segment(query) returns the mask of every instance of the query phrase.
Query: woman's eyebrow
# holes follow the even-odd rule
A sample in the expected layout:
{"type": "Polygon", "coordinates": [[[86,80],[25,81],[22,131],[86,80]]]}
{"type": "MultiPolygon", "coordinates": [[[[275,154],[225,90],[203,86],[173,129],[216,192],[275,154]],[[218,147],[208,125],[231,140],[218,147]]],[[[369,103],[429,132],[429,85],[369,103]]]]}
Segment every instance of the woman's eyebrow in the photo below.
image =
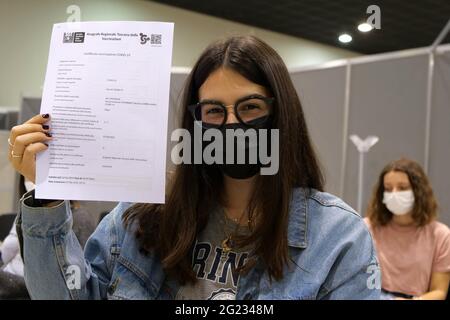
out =
{"type": "Polygon", "coordinates": [[[243,100],[254,97],[257,98],[268,98],[262,94],[257,93],[253,93],[253,94],[246,95],[238,99],[237,101],[243,100]]]}
{"type": "Polygon", "coordinates": [[[222,101],[214,99],[202,99],[198,102],[203,103],[208,103],[221,104],[225,104],[222,101]]]}
{"type": "MultiPolygon", "coordinates": [[[[259,93],[254,93],[246,95],[245,95],[237,99],[234,103],[244,100],[248,98],[255,97],[268,98],[263,95],[259,93]]],[[[200,101],[201,103],[208,102],[213,103],[226,104],[221,101],[222,100],[214,99],[201,99],[200,101]]]]}

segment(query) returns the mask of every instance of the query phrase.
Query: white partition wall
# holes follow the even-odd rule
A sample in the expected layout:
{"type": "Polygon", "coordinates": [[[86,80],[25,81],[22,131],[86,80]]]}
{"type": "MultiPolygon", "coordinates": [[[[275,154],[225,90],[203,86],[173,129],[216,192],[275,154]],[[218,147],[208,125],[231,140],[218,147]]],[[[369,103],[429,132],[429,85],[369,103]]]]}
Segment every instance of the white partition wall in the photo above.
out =
{"type": "Polygon", "coordinates": [[[343,151],[342,145],[344,128],[345,84],[346,66],[327,68],[325,73],[322,69],[320,69],[292,73],[292,79],[301,101],[313,143],[320,159],[325,174],[327,190],[330,192],[338,195],[340,191],[341,171],[343,151]]]}
{"type": "Polygon", "coordinates": [[[327,180],[326,190],[340,196],[353,207],[357,208],[358,180],[358,150],[349,140],[349,135],[356,134],[363,139],[371,134],[377,136],[381,139],[365,156],[365,162],[363,180],[363,215],[371,195],[373,187],[382,168],[390,161],[404,156],[415,160],[425,167],[427,157],[429,175],[440,206],[440,219],[450,225],[450,171],[447,167],[450,162],[450,44],[438,47],[435,57],[429,130],[427,134],[427,88],[429,57],[428,49],[417,49],[345,60],[317,67],[292,71],[292,78],[302,101],[311,135],[324,166],[327,180]],[[427,152],[426,143],[428,133],[429,137],[429,147],[427,152]],[[345,71],[350,63],[349,74],[345,71]]]}
{"type": "Polygon", "coordinates": [[[429,168],[429,176],[440,205],[440,219],[450,225],[450,49],[445,53],[438,55],[435,60],[435,68],[433,82],[432,107],[430,133],[429,168]]]}
{"type": "MultiPolygon", "coordinates": [[[[366,156],[364,175],[363,203],[367,204],[371,195],[372,187],[377,179],[382,168],[391,160],[406,157],[415,160],[424,165],[425,132],[427,73],[428,60],[426,54],[412,57],[400,58],[354,64],[351,70],[351,80],[348,134],[356,134],[362,138],[371,135],[379,136],[380,140],[370,151],[366,156]]],[[[349,203],[356,204],[358,173],[358,153],[354,145],[349,145],[347,152],[344,197],[349,203]]]]}

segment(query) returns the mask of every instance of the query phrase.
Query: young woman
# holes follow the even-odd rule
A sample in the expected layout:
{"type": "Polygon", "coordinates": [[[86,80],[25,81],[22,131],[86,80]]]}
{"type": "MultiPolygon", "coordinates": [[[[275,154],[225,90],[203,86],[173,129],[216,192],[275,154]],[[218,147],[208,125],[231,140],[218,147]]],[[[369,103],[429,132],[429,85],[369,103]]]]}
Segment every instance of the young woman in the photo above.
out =
{"type": "Polygon", "coordinates": [[[420,165],[411,160],[401,159],[390,163],[382,170],[371,201],[366,222],[369,226],[374,237],[380,263],[382,276],[382,298],[389,299],[445,299],[449,285],[450,273],[450,229],[445,225],[436,221],[437,204],[430,184],[420,165]]]}
{"type": "MultiPolygon", "coordinates": [[[[380,293],[376,283],[378,265],[370,233],[359,215],[341,200],[324,192],[321,172],[312,147],[300,102],[283,61],[271,47],[253,36],[238,36],[216,42],[206,48],[193,68],[185,87],[181,119],[182,127],[192,133],[199,120],[204,127],[243,129],[262,128],[279,130],[279,171],[273,175],[259,175],[259,164],[246,163],[235,165],[179,164],[172,175],[165,205],[120,203],[100,224],[83,251],[71,230],[71,213],[67,201],[47,203],[34,198],[34,193],[26,194],[21,201],[21,215],[17,222],[23,233],[26,282],[32,298],[83,299],[107,298],[112,299],[377,299],[380,293]],[[81,277],[78,284],[66,280],[77,274],[81,277]]],[[[11,150],[10,160],[16,169],[33,181],[35,173],[34,155],[47,149],[50,128],[41,126],[49,120],[49,115],[37,115],[24,124],[14,128],[10,134],[11,150]]]]}

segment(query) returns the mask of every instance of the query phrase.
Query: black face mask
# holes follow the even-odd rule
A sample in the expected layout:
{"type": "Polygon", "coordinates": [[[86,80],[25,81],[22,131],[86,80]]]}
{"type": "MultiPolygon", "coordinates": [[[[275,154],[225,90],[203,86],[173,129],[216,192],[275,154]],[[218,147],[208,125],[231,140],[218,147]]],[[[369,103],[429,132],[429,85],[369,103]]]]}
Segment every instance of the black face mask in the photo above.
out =
{"type": "MultiPolygon", "coordinates": [[[[258,129],[269,129],[271,125],[269,116],[263,118],[257,119],[247,125],[240,123],[225,124],[224,126],[219,129],[222,133],[223,137],[223,145],[222,149],[223,157],[223,164],[214,164],[220,169],[223,174],[235,179],[246,179],[255,176],[259,171],[262,166],[261,162],[259,160],[259,140],[258,129]],[[232,134],[231,137],[235,140],[231,142],[234,147],[234,156],[233,163],[227,164],[227,152],[226,148],[227,140],[226,130],[228,129],[233,129],[231,130],[242,129],[245,135],[246,130],[252,129],[256,130],[257,136],[256,144],[249,139],[245,139],[245,143],[238,143],[237,139],[232,134]],[[244,163],[238,163],[237,159],[239,151],[246,156],[244,163]],[[257,156],[256,163],[250,163],[250,156],[254,151],[257,156]]],[[[268,152],[270,155],[270,137],[267,142],[268,144],[268,152]]],[[[202,132],[206,131],[205,127],[202,132]]]]}

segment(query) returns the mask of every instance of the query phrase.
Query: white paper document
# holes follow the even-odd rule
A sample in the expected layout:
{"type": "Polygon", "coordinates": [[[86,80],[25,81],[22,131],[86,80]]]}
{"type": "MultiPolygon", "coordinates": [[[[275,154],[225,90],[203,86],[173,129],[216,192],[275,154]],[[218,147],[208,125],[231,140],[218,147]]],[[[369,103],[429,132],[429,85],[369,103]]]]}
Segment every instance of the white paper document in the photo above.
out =
{"type": "Polygon", "coordinates": [[[50,129],[54,138],[49,144],[49,149],[37,155],[36,198],[51,199],[116,201],[163,203],[165,196],[166,152],[170,75],[173,37],[173,24],[154,22],[82,22],[54,24],[53,29],[41,108],[41,113],[51,113],[50,129]]]}

